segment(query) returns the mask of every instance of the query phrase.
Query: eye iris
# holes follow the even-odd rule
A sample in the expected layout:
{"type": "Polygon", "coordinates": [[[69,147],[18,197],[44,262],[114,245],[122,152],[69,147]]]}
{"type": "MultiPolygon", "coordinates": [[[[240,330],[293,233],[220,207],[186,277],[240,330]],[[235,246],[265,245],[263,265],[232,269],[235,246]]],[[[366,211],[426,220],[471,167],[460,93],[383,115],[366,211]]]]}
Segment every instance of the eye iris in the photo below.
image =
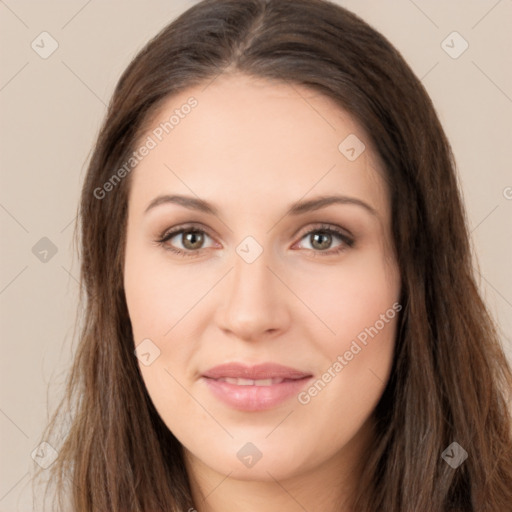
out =
{"type": "Polygon", "coordinates": [[[192,250],[200,248],[204,240],[203,234],[197,231],[189,231],[183,233],[183,244],[185,248],[192,250]]]}
{"type": "Polygon", "coordinates": [[[312,246],[318,249],[323,250],[327,249],[330,245],[331,243],[332,235],[329,234],[324,232],[317,232],[311,235],[312,239],[312,246]],[[323,238],[323,243],[322,240],[322,236],[323,238]]]}

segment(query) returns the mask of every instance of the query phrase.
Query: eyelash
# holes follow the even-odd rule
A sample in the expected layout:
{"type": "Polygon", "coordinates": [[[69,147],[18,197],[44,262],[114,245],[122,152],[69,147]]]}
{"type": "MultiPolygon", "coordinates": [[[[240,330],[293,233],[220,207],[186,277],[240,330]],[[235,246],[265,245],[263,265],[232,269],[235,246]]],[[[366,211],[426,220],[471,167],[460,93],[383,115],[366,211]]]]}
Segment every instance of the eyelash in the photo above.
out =
{"type": "MultiPolygon", "coordinates": [[[[319,255],[324,256],[330,256],[338,254],[354,246],[354,240],[349,236],[339,229],[330,225],[322,224],[308,231],[301,236],[300,240],[314,233],[320,232],[324,234],[336,235],[343,243],[335,249],[323,250],[307,249],[313,252],[315,256],[319,255]]],[[[171,231],[165,231],[155,242],[166,250],[170,251],[182,257],[196,257],[200,255],[203,249],[185,251],[165,244],[171,239],[178,234],[190,232],[202,233],[207,235],[211,238],[214,238],[205,230],[192,225],[180,226],[171,231]]]]}

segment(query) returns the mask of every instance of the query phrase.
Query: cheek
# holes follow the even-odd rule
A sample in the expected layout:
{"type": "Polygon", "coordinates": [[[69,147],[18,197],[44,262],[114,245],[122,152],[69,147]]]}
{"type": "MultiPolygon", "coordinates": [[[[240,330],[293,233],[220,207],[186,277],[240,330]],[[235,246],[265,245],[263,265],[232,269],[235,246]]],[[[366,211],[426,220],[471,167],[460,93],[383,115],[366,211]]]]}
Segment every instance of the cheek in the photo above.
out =
{"type": "Polygon", "coordinates": [[[165,264],[165,258],[152,262],[151,254],[132,248],[126,253],[124,284],[127,305],[134,338],[134,347],[145,347],[140,352],[150,354],[149,364],[145,364],[143,356],[138,358],[138,363],[145,386],[153,403],[170,430],[181,436],[185,435],[190,423],[180,418],[197,417],[201,412],[186,390],[188,375],[184,375],[190,360],[196,350],[199,337],[192,331],[183,332],[179,323],[184,316],[191,312],[191,308],[205,292],[201,290],[199,280],[190,274],[186,266],[165,264]],[[180,411],[179,415],[174,414],[176,410],[180,411]]]}
{"type": "Polygon", "coordinates": [[[340,420],[348,411],[353,415],[350,421],[356,424],[367,416],[376,404],[388,379],[392,364],[398,318],[402,307],[399,303],[400,293],[399,273],[394,262],[386,262],[378,252],[352,259],[335,270],[331,269],[323,274],[319,273],[314,278],[304,277],[299,283],[310,307],[323,322],[322,335],[314,338],[317,351],[322,353],[325,362],[320,375],[320,381],[307,390],[299,401],[309,409],[318,411],[309,418],[323,418],[322,407],[331,405],[334,417],[340,416],[340,420]],[[340,403],[344,411],[339,410],[340,403]]]}
{"type": "MultiPolygon", "coordinates": [[[[394,262],[384,260],[381,253],[368,251],[367,253],[355,254],[337,266],[321,268],[313,275],[309,272],[297,272],[296,283],[298,294],[307,298],[307,305],[316,315],[321,322],[320,326],[323,334],[321,338],[325,353],[331,357],[338,354],[340,350],[344,351],[349,349],[352,340],[357,339],[364,344],[365,339],[369,338],[368,329],[375,334],[372,328],[376,325],[377,330],[383,334],[379,339],[393,338],[393,319],[398,315],[394,306],[400,298],[400,283],[398,271],[394,262]]],[[[376,351],[384,350],[384,342],[382,348],[376,351]]]]}
{"type": "Polygon", "coordinates": [[[194,307],[200,298],[206,294],[211,286],[208,282],[207,271],[201,274],[193,270],[191,265],[170,264],[167,258],[157,251],[142,250],[133,245],[128,248],[125,261],[124,284],[127,306],[133,333],[134,347],[144,347],[144,353],[150,353],[150,364],[146,365],[143,359],[139,357],[139,366],[146,387],[155,405],[164,419],[174,416],[167,412],[177,406],[181,408],[191,406],[190,397],[179,383],[186,383],[190,376],[187,372],[190,366],[190,361],[199,348],[200,338],[200,322],[189,322],[196,311],[194,307]]]}
{"type": "Polygon", "coordinates": [[[212,285],[208,283],[208,276],[192,270],[191,265],[170,264],[165,257],[154,258],[151,253],[145,253],[134,248],[127,251],[125,266],[124,285],[127,304],[134,335],[134,340],[137,344],[141,338],[147,338],[164,339],[181,319],[190,312],[200,297],[204,295],[212,285]]]}

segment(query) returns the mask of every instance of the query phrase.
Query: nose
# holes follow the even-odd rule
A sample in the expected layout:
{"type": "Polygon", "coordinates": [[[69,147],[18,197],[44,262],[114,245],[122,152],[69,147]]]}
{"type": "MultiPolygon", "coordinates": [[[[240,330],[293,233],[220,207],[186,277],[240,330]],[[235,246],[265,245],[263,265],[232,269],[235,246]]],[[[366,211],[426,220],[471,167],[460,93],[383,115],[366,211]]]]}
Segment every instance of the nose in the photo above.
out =
{"type": "Polygon", "coordinates": [[[216,311],[217,324],[223,331],[245,341],[253,341],[271,336],[276,336],[288,328],[290,321],[289,301],[291,294],[276,275],[277,274],[267,256],[265,251],[252,263],[248,263],[236,253],[234,257],[234,267],[225,280],[221,296],[226,298],[216,311]]]}

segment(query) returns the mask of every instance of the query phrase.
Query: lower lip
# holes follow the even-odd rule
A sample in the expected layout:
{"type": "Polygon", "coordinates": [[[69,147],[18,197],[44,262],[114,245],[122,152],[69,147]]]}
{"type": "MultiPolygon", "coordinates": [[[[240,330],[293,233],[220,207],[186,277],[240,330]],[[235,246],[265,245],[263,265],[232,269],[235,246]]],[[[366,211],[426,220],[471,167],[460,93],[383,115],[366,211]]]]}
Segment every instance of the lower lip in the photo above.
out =
{"type": "Polygon", "coordinates": [[[306,377],[301,379],[285,381],[270,386],[242,385],[233,384],[223,381],[202,377],[213,394],[223,402],[233,408],[243,411],[261,411],[273,408],[300,392],[311,379],[313,377],[306,377]]]}

